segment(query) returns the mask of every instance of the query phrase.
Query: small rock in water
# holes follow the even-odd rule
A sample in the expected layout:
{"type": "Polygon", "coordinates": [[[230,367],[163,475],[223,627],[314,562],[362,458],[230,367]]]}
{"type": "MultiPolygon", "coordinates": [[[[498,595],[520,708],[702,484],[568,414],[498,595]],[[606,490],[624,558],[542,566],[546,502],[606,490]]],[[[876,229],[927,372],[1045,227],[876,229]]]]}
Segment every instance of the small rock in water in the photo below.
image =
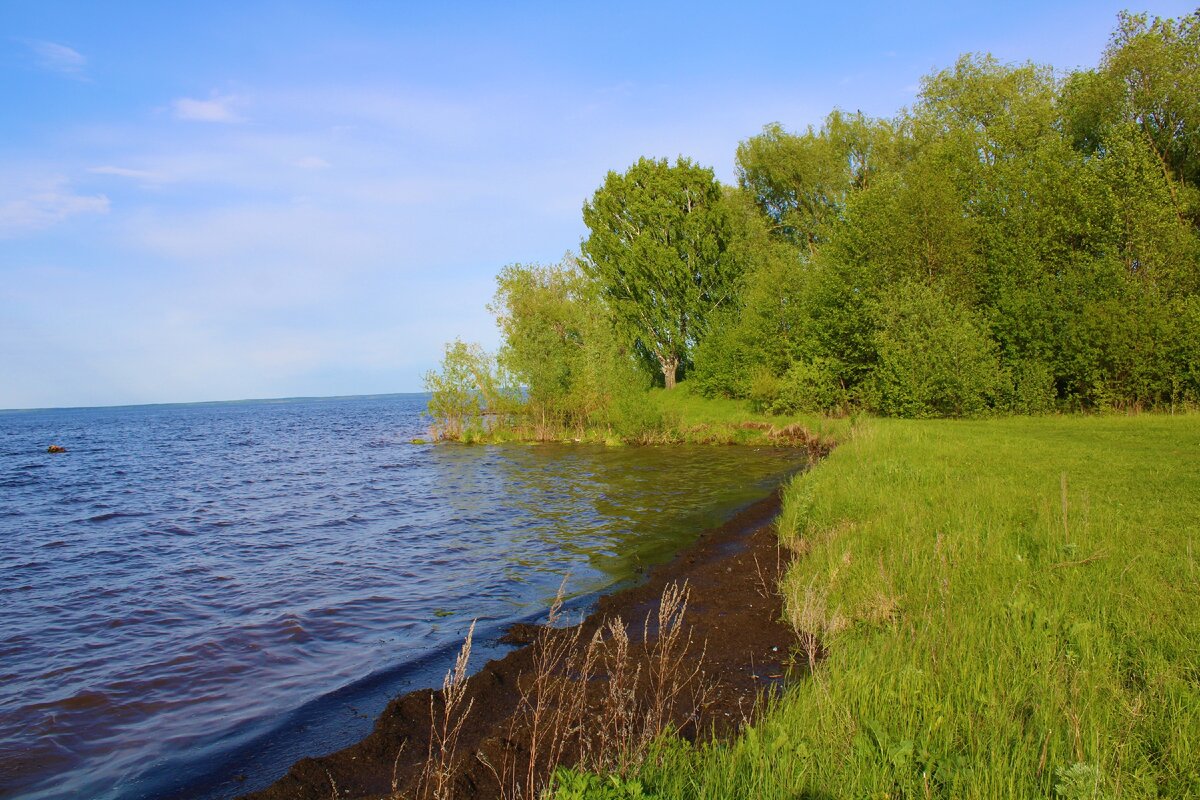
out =
{"type": "Polygon", "coordinates": [[[66,453],[66,448],[58,445],[50,445],[47,449],[46,453],[66,453]]]}

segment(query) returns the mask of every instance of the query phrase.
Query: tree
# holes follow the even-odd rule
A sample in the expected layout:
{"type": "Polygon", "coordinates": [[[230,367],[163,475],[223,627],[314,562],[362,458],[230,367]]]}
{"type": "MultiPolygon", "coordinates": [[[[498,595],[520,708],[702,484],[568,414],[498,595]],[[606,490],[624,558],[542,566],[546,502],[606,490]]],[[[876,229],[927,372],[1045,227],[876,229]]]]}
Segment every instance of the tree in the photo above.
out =
{"type": "Polygon", "coordinates": [[[496,411],[500,394],[494,359],[477,344],[467,344],[458,339],[446,345],[440,371],[429,371],[424,376],[425,390],[431,394],[426,414],[434,420],[432,428],[437,439],[469,440],[484,431],[484,414],[496,411]]]}
{"type": "Polygon", "coordinates": [[[1180,193],[1181,186],[1200,186],[1200,11],[1176,20],[1156,18],[1149,21],[1146,15],[1120,14],[1118,27],[1104,56],[1103,70],[1118,82],[1124,96],[1123,114],[1138,126],[1159,163],[1181,217],[1186,215],[1188,202],[1180,193]]]}
{"type": "Polygon", "coordinates": [[[689,360],[692,347],[704,335],[710,315],[733,297],[739,267],[729,255],[730,224],[721,189],[710,170],[680,157],[672,167],[666,160],[641,159],[622,175],[611,171],[582,212],[590,234],[582,244],[584,270],[599,286],[618,323],[656,357],[668,389],[675,387],[679,368],[689,360]]]}
{"type": "Polygon", "coordinates": [[[598,297],[593,282],[582,274],[575,259],[568,256],[558,265],[508,265],[497,276],[497,290],[490,310],[495,314],[504,343],[498,354],[498,364],[522,389],[526,416],[539,426],[542,439],[557,426],[581,429],[611,411],[613,394],[629,382],[627,373],[635,368],[617,346],[609,317],[598,297]]]}
{"type": "Polygon", "coordinates": [[[850,192],[867,187],[883,166],[895,157],[891,146],[895,137],[890,123],[868,118],[860,112],[849,114],[836,110],[829,115],[819,132],[810,128],[803,134],[788,133],[778,122],[766,126],[761,133],[739,144],[736,157],[739,185],[751,194],[776,233],[813,253],[819,244],[826,240],[829,227],[840,217],[850,192]]]}
{"type": "Polygon", "coordinates": [[[1122,12],[1098,70],[1075,72],[1067,81],[1064,92],[1065,127],[1076,147],[1090,155],[1108,155],[1107,140],[1122,126],[1134,126],[1152,156],[1171,196],[1176,216],[1200,227],[1200,198],[1196,195],[1200,182],[1200,11],[1176,20],[1146,17],[1122,12]]]}

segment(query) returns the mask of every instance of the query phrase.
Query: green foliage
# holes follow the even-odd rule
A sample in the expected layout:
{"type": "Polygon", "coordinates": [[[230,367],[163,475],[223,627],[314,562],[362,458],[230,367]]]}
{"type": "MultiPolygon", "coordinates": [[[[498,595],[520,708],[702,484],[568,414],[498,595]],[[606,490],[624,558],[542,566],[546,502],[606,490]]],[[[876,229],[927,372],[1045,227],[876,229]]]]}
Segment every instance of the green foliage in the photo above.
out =
{"type": "Polygon", "coordinates": [[[897,286],[894,294],[878,304],[876,346],[878,362],[864,391],[868,406],[883,414],[906,417],[941,416],[975,416],[994,408],[1001,371],[995,345],[969,311],[947,301],[943,295],[921,283],[905,282],[897,286]]]}
{"type": "Polygon", "coordinates": [[[726,253],[731,239],[729,214],[712,171],[681,158],[672,166],[665,160],[641,159],[622,175],[611,171],[582,212],[590,234],[582,244],[584,270],[597,284],[613,316],[632,341],[636,339],[658,360],[667,388],[674,387],[680,367],[690,360],[692,346],[706,334],[711,313],[732,301],[740,265],[726,253]]]}
{"type": "Polygon", "coordinates": [[[1172,359],[1177,368],[1173,376],[1175,383],[1174,402],[1200,403],[1200,295],[1193,295],[1179,302],[1172,317],[1176,322],[1178,334],[1171,341],[1174,347],[1172,359]]]}
{"type": "Polygon", "coordinates": [[[777,377],[768,370],[760,369],[751,378],[747,395],[754,409],[778,415],[794,414],[800,412],[817,412],[830,413],[844,411],[848,404],[847,393],[839,381],[835,363],[827,359],[818,358],[813,360],[799,360],[792,363],[781,377],[777,377]]]}
{"type": "Polygon", "coordinates": [[[1110,101],[1108,119],[1101,118],[1101,124],[1122,121],[1132,122],[1143,135],[1172,189],[1173,198],[1179,213],[1192,215],[1193,221],[1200,221],[1200,206],[1196,205],[1195,187],[1200,186],[1200,11],[1175,20],[1123,13],[1104,56],[1101,72],[1111,85],[1104,98],[1110,101]]]}
{"type": "Polygon", "coordinates": [[[459,340],[446,345],[440,371],[428,371],[424,377],[425,390],[431,394],[426,413],[432,418],[435,436],[439,438],[471,440],[480,436],[484,429],[484,412],[500,398],[494,360],[477,345],[468,345],[459,340]]]}
{"type": "Polygon", "coordinates": [[[998,409],[1018,414],[1034,415],[1049,413],[1056,409],[1056,393],[1053,373],[1049,366],[1035,360],[1024,360],[1010,365],[1000,379],[998,390],[1000,394],[997,404],[998,409]]]}
{"type": "Polygon", "coordinates": [[[1095,766],[1081,762],[1077,762],[1068,766],[1061,766],[1056,768],[1055,773],[1058,781],[1055,787],[1055,796],[1069,800],[1104,800],[1110,796],[1103,788],[1103,782],[1101,774],[1095,766]]]}
{"type": "Polygon", "coordinates": [[[788,133],[777,123],[766,126],[760,134],[739,145],[737,152],[738,185],[751,194],[777,234],[796,245],[812,251],[827,238],[828,229],[838,218],[849,194],[870,184],[881,167],[893,154],[894,135],[888,122],[866,118],[861,112],[852,115],[834,110],[818,133],[811,129],[800,135],[788,133]]]}
{"type": "Polygon", "coordinates": [[[1195,402],[1192,344],[1198,335],[1181,322],[1200,288],[1200,192],[1194,167],[1200,150],[1200,15],[1170,21],[1123,15],[1099,69],[1060,78],[1047,68],[973,55],[925,78],[917,104],[889,122],[835,112],[821,129],[793,134],[774,124],[738,147],[739,185],[754,201],[778,248],[747,267],[738,302],[696,352],[695,380],[708,396],[749,397],[762,409],[825,408],[855,404],[883,413],[910,416],[972,415],[994,410],[1041,413],[1054,409],[1152,408],[1195,402]]]}
{"type": "Polygon", "coordinates": [[[616,775],[600,776],[561,768],[554,776],[554,782],[549,794],[552,800],[655,800],[660,796],[646,792],[640,781],[623,779],[616,775]]]}
{"type": "Polygon", "coordinates": [[[672,422],[639,401],[649,375],[671,389],[682,376],[707,398],[749,399],[756,410],[779,414],[812,411],[925,417],[1085,410],[1175,408],[1200,403],[1197,312],[1200,276],[1200,13],[1168,21],[1124,13],[1097,69],[1061,75],[1036,64],[1005,64],[988,55],[967,55],[925,78],[916,103],[888,121],[834,110],[818,128],[794,134],[773,123],[737,147],[737,188],[719,186],[710,170],[690,162],[641,159],[624,173],[611,172],[582,210],[588,230],[580,258],[549,267],[512,265],[500,273],[494,307],[504,340],[490,384],[483,367],[447,375],[438,395],[449,429],[479,429],[471,403],[486,405],[490,420],[535,438],[582,437],[597,429],[607,438],[654,442],[671,435],[672,422]]]}
{"type": "Polygon", "coordinates": [[[505,342],[498,355],[499,364],[521,389],[520,417],[539,428],[543,439],[553,430],[581,430],[590,425],[610,422],[614,411],[614,396],[623,396],[643,385],[628,354],[619,347],[611,322],[594,284],[582,273],[574,260],[569,257],[556,266],[511,265],[503,269],[497,278],[497,291],[491,307],[505,342]]]}

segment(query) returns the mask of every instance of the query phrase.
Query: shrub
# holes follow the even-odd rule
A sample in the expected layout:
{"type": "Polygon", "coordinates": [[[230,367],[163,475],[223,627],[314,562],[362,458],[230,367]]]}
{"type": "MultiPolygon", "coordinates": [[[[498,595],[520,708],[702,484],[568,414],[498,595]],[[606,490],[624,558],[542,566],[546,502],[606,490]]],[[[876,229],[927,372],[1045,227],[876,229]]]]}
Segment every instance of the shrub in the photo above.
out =
{"type": "Polygon", "coordinates": [[[429,371],[424,376],[425,389],[431,394],[426,413],[432,419],[435,438],[472,440],[482,433],[484,411],[488,410],[489,402],[495,403],[497,392],[494,359],[478,345],[456,341],[446,345],[440,371],[429,371]]]}
{"type": "Polygon", "coordinates": [[[849,400],[836,371],[836,363],[830,359],[818,357],[810,360],[803,360],[793,363],[779,382],[775,399],[768,409],[773,413],[788,414],[803,411],[818,411],[827,412],[844,409],[849,400]]]}
{"type": "Polygon", "coordinates": [[[1029,360],[1019,362],[1011,367],[1004,376],[1003,395],[998,404],[1005,410],[1013,413],[1032,415],[1051,413],[1055,408],[1057,396],[1053,372],[1049,366],[1038,361],[1029,360]]]}
{"type": "Polygon", "coordinates": [[[895,292],[876,306],[877,329],[874,340],[878,361],[865,389],[867,403],[874,410],[885,414],[906,417],[980,416],[994,406],[1002,375],[995,342],[986,334],[984,326],[970,311],[949,301],[937,290],[921,283],[906,281],[899,284],[895,292]]]}

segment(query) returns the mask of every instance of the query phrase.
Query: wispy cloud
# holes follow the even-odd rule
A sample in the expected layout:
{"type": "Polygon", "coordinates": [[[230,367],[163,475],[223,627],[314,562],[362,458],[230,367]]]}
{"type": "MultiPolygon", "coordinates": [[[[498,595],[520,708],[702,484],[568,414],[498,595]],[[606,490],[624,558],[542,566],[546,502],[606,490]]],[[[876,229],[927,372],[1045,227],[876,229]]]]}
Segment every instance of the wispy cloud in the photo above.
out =
{"type": "Polygon", "coordinates": [[[41,68],[72,77],[81,77],[87,63],[86,57],[71,47],[58,43],[42,40],[33,40],[26,43],[35,56],[38,64],[41,68]]]}
{"type": "Polygon", "coordinates": [[[149,183],[157,183],[162,182],[167,178],[163,174],[155,171],[123,167],[112,165],[102,165],[88,168],[89,173],[127,178],[149,183]]]}
{"type": "Polygon", "coordinates": [[[315,156],[304,156],[293,162],[294,166],[304,169],[317,170],[326,169],[331,166],[329,162],[322,158],[315,156]]]}
{"type": "Polygon", "coordinates": [[[0,238],[10,238],[26,233],[51,227],[69,218],[81,214],[108,213],[110,203],[106,195],[80,195],[72,191],[67,180],[62,177],[53,177],[27,189],[23,195],[9,199],[0,198],[0,238]]]}
{"type": "Polygon", "coordinates": [[[240,97],[215,94],[210,99],[178,98],[171,103],[176,119],[202,122],[233,123],[242,121],[242,117],[236,112],[236,108],[244,103],[240,97]]]}

